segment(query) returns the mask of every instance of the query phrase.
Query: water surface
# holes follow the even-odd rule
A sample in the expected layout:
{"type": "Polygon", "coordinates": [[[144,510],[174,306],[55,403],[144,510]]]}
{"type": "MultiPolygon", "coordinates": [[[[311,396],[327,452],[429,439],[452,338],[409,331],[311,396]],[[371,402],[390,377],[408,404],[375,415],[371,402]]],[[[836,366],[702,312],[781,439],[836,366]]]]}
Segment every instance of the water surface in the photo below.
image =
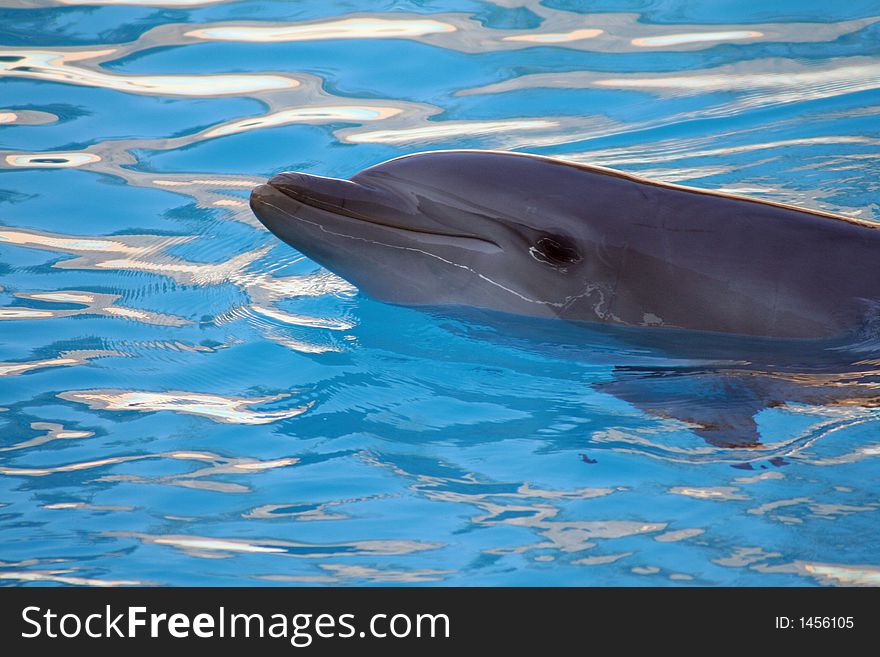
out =
{"type": "Polygon", "coordinates": [[[251,186],[287,168],[343,178],[388,158],[422,150],[466,147],[528,151],[613,167],[672,182],[741,193],[879,220],[880,15],[875,2],[773,2],[577,1],[277,2],[190,0],[0,0],[0,579],[9,584],[344,584],[425,583],[443,585],[844,585],[880,583],[880,460],[872,345],[853,372],[824,369],[767,377],[751,418],[757,446],[721,444],[683,418],[742,407],[740,369],[722,380],[691,362],[623,346],[593,333],[577,346],[546,335],[511,335],[500,325],[376,303],[266,233],[245,205],[251,186]],[[656,380],[659,372],[679,386],[672,413],[651,412],[627,385],[656,380]],[[825,395],[855,381],[860,395],[825,395]]]}

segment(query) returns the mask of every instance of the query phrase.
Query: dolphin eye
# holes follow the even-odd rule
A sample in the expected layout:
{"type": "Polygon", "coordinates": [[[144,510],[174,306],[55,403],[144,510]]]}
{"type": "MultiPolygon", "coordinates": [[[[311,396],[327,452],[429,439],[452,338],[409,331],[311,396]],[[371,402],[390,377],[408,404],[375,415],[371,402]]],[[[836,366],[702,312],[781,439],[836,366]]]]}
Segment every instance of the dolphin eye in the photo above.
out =
{"type": "Polygon", "coordinates": [[[539,261],[558,267],[580,262],[582,258],[572,242],[566,238],[559,236],[548,236],[540,237],[530,249],[532,256],[539,261]]]}

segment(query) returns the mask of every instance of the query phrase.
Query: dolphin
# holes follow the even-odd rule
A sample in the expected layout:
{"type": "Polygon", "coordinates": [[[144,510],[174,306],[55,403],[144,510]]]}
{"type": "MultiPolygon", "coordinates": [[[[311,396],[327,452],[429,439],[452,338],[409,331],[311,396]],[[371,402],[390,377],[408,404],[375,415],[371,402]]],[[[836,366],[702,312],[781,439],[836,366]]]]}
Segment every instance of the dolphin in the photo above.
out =
{"type": "Polygon", "coordinates": [[[880,229],[874,223],[827,212],[654,181],[610,169],[520,153],[458,150],[411,154],[366,169],[347,180],[291,172],[278,174],[251,192],[251,207],[258,218],[276,236],[378,300],[459,315],[473,312],[480,323],[503,327],[502,336],[530,349],[558,348],[612,365],[609,377],[592,385],[654,416],[681,420],[710,445],[758,449],[762,442],[756,417],[762,410],[791,404],[880,407],[880,229]]]}
{"type": "MultiPolygon", "coordinates": [[[[714,447],[748,449],[748,461],[788,454],[790,449],[812,442],[825,431],[839,424],[861,423],[876,415],[880,404],[880,333],[874,328],[845,340],[788,340],[756,338],[671,329],[661,330],[563,322],[466,309],[429,309],[446,330],[465,337],[539,355],[543,359],[586,363],[592,389],[624,401],[652,417],[677,420],[687,425],[690,432],[714,447]],[[773,438],[772,445],[763,445],[760,415],[766,409],[784,409],[787,414],[813,413],[809,428],[800,423],[773,438]]],[[[673,458],[713,459],[713,453],[671,451],[673,458]]],[[[634,443],[625,443],[626,449],[650,449],[651,434],[634,443]]],[[[626,416],[622,416],[622,435],[628,434],[626,416]]],[[[740,450],[735,458],[747,458],[740,450]]]]}
{"type": "Polygon", "coordinates": [[[418,306],[464,306],[516,315],[656,329],[673,329],[757,337],[811,340],[839,337],[857,331],[876,316],[880,298],[880,231],[877,224],[828,212],[654,181],[611,169],[522,153],[453,149],[407,155],[367,168],[346,180],[295,172],[280,173],[252,191],[249,204],[259,220],[276,236],[379,301],[418,306]]]}

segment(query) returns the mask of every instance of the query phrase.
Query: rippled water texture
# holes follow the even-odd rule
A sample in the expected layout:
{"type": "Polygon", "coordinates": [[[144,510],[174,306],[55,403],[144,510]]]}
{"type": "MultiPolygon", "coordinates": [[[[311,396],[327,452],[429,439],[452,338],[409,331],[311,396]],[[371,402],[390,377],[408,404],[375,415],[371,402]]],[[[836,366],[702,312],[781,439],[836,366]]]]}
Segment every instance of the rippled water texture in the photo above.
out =
{"type": "Polygon", "coordinates": [[[880,584],[878,362],[874,349],[845,372],[716,370],[616,346],[599,335],[566,342],[544,334],[515,336],[501,325],[378,304],[270,236],[245,204],[251,186],[286,168],[342,177],[391,157],[421,150],[465,147],[520,150],[609,166],[660,179],[880,219],[880,11],[875,1],[782,0],[771,2],[456,0],[360,3],[182,0],[0,0],[0,547],[0,579],[7,583],[88,585],[301,583],[825,585],[880,584]],[[713,439],[708,418],[740,423],[760,444],[730,446],[713,439]]]}

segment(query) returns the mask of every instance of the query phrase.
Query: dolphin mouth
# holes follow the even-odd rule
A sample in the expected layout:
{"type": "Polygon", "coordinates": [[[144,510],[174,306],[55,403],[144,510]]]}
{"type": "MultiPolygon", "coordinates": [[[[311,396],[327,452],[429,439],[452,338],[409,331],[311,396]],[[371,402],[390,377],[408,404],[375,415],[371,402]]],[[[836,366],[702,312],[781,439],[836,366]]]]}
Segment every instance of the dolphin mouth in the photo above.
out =
{"type": "Polygon", "coordinates": [[[360,186],[344,180],[291,172],[274,175],[266,184],[277,191],[301,204],[320,209],[333,213],[373,223],[370,219],[361,212],[354,211],[351,207],[346,208],[347,201],[350,205],[356,192],[360,192],[360,186]]]}
{"type": "MultiPolygon", "coordinates": [[[[369,186],[347,180],[318,176],[296,172],[285,172],[271,177],[266,184],[255,188],[251,196],[252,204],[260,202],[263,190],[269,188],[304,206],[379,227],[405,232],[454,240],[475,240],[500,249],[499,245],[492,240],[475,234],[453,231],[444,226],[431,222],[408,201],[384,189],[369,186]],[[425,221],[425,225],[417,225],[412,221],[418,219],[425,221]]],[[[271,203],[275,208],[293,217],[297,217],[296,210],[283,209],[271,203]]]]}

